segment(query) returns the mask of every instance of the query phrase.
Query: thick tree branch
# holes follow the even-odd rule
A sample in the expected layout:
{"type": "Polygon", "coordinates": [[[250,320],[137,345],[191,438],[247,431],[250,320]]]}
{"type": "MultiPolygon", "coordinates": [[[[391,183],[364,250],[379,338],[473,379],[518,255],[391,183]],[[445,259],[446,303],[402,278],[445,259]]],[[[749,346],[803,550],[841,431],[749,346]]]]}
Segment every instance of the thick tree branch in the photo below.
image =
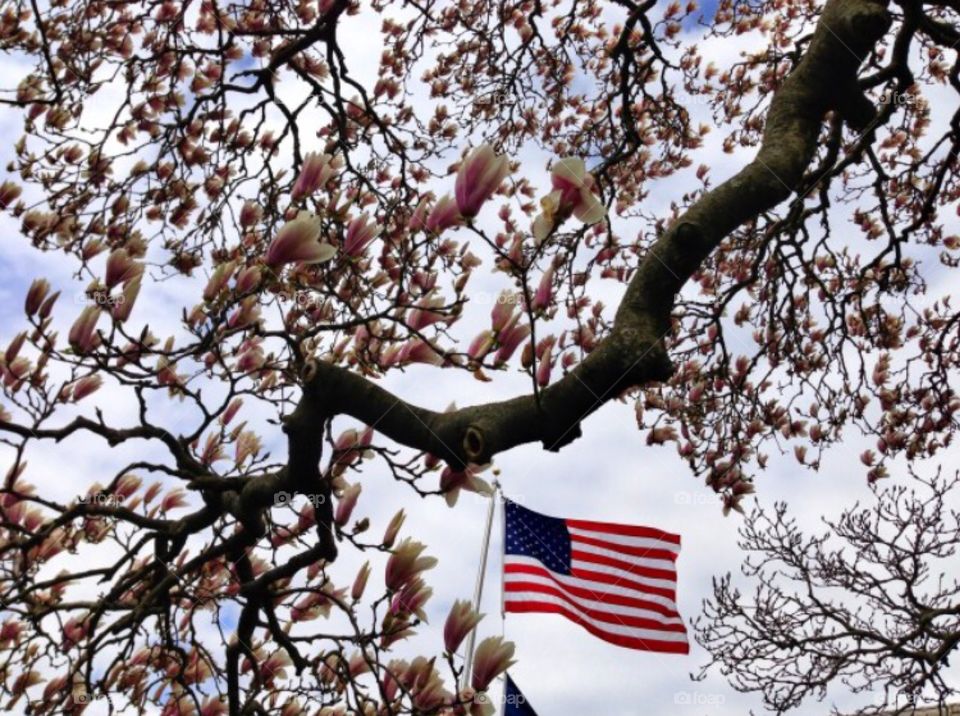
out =
{"type": "Polygon", "coordinates": [[[672,371],[663,340],[670,329],[670,314],[677,295],[698,267],[731,231],[787,199],[794,192],[814,156],[822,122],[827,112],[836,111],[854,128],[864,129],[875,116],[874,108],[857,87],[858,67],[891,25],[885,2],[877,0],[832,0],[827,4],[805,55],[772,99],[762,143],[756,158],[733,177],[704,195],[653,244],[627,289],[611,332],[581,364],[535,397],[531,395],[469,407],[443,414],[414,406],[349,370],[327,363],[312,364],[304,377],[303,403],[321,407],[325,415],[346,414],[366,422],[395,441],[442,457],[457,467],[489,461],[494,454],[521,444],[539,441],[549,450],[556,450],[579,436],[581,420],[628,388],[667,379],[672,371]]]}

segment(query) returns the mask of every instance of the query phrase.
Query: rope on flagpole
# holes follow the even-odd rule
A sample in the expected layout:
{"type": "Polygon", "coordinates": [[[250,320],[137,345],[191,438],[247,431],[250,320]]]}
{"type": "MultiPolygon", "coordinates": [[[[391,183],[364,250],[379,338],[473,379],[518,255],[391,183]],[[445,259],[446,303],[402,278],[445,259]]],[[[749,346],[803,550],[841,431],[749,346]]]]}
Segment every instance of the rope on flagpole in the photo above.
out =
{"type": "MultiPolygon", "coordinates": [[[[494,491],[490,498],[480,556],[480,562],[475,586],[473,607],[475,611],[479,613],[485,576],[493,518],[497,501],[496,497],[500,490],[500,483],[495,479],[493,483],[494,491]]],[[[470,633],[468,637],[464,659],[464,668],[461,677],[461,690],[466,689],[470,681],[476,637],[476,627],[470,633]]]]}

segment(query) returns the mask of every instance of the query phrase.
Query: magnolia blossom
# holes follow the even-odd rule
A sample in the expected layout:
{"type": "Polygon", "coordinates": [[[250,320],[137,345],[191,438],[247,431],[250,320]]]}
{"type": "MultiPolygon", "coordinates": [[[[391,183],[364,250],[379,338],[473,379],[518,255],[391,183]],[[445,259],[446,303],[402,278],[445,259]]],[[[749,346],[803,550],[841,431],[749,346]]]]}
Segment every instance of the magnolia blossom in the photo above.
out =
{"type": "Polygon", "coordinates": [[[28,291],[25,301],[25,311],[28,316],[34,315],[40,308],[48,294],[50,289],[50,284],[46,279],[40,278],[33,281],[28,291]]]}
{"type": "Polygon", "coordinates": [[[85,307],[70,329],[68,336],[68,341],[73,348],[80,352],[87,353],[99,344],[99,337],[96,332],[96,325],[102,312],[98,306],[92,305],[85,307]]]}
{"type": "Polygon", "coordinates": [[[294,200],[310,195],[326,184],[339,168],[339,159],[326,154],[319,154],[312,152],[306,155],[300,172],[291,193],[294,200]]]}
{"type": "Polygon", "coordinates": [[[444,643],[446,651],[451,654],[455,653],[464,639],[476,626],[484,616],[473,609],[471,603],[465,600],[456,600],[451,608],[444,626],[444,643]]]}
{"type": "Polygon", "coordinates": [[[143,270],[143,265],[133,260],[126,249],[121,248],[112,252],[107,259],[105,281],[107,288],[112,288],[121,283],[124,283],[140,275],[143,270]]]}
{"type": "Polygon", "coordinates": [[[457,176],[455,186],[456,201],[460,214],[468,219],[476,216],[484,203],[493,195],[509,172],[509,164],[505,156],[497,156],[489,145],[485,144],[475,148],[461,164],[457,176]]]}
{"type": "Polygon", "coordinates": [[[343,527],[348,522],[357,503],[362,487],[362,483],[356,483],[349,486],[343,490],[337,505],[334,520],[337,526],[343,527]]]}
{"type": "Polygon", "coordinates": [[[381,233],[382,227],[371,221],[368,213],[364,213],[359,217],[353,219],[348,227],[343,245],[343,252],[350,257],[359,256],[369,244],[374,239],[381,233]]]}
{"type": "Polygon", "coordinates": [[[126,321],[129,317],[141,289],[141,276],[139,275],[134,278],[125,284],[121,295],[112,307],[111,314],[116,321],[121,323],[126,321]]]}
{"type": "Polygon", "coordinates": [[[393,591],[398,591],[412,579],[422,572],[432,568],[437,564],[437,558],[421,555],[426,548],[425,544],[406,538],[393,551],[385,566],[385,581],[387,588],[393,591]]]}
{"type": "Polygon", "coordinates": [[[532,229],[535,239],[541,243],[549,234],[572,214],[585,224],[590,225],[602,220],[606,212],[605,208],[593,191],[595,180],[586,170],[583,160],[577,157],[567,157],[556,162],[551,169],[551,181],[554,191],[541,200],[542,213],[536,217],[532,229]]]}
{"type": "Polygon", "coordinates": [[[73,400],[77,402],[98,390],[101,386],[103,381],[99,374],[94,374],[83,377],[76,382],[73,387],[73,400]]]}
{"type": "Polygon", "coordinates": [[[472,687],[478,691],[485,691],[496,677],[516,662],[512,659],[515,649],[514,644],[510,642],[505,642],[501,636],[494,636],[483,640],[475,651],[471,683],[472,687]]]}
{"type": "Polygon", "coordinates": [[[444,196],[438,201],[430,212],[425,223],[425,227],[428,232],[434,234],[439,234],[448,229],[459,225],[463,222],[463,217],[458,208],[456,201],[449,194],[444,196]]]}
{"type": "Polygon", "coordinates": [[[265,258],[267,265],[274,267],[289,263],[320,263],[328,261],[336,254],[336,250],[332,245],[319,242],[322,227],[319,218],[310,212],[301,211],[296,218],[286,223],[277,234],[268,249],[265,258]]]}

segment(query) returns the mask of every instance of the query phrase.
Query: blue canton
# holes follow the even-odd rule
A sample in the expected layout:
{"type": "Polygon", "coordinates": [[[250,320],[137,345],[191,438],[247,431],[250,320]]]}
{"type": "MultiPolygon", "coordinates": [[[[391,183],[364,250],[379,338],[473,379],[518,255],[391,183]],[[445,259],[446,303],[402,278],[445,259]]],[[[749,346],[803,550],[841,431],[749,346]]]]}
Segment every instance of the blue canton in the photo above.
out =
{"type": "Polygon", "coordinates": [[[561,574],[570,574],[571,550],[571,539],[564,520],[537,513],[505,499],[506,512],[505,547],[506,554],[530,557],[538,560],[551,571],[561,574]]]}

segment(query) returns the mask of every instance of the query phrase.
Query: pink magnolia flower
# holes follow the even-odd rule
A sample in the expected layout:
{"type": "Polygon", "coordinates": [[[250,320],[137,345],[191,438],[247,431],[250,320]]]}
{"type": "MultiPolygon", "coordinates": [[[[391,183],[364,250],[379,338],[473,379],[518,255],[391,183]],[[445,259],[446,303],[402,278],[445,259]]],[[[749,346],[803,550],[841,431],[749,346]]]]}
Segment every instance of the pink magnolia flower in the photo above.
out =
{"type": "Polygon", "coordinates": [[[105,281],[108,288],[112,288],[117,285],[130,280],[141,274],[143,270],[143,266],[134,260],[125,249],[121,248],[112,252],[107,259],[105,281]]]}
{"type": "Polygon", "coordinates": [[[444,643],[446,651],[451,654],[455,653],[464,639],[476,626],[484,616],[473,609],[472,605],[467,600],[457,600],[453,605],[446,620],[444,628],[444,643]]]}
{"type": "Polygon", "coordinates": [[[262,219],[263,213],[262,207],[257,203],[247,200],[241,208],[239,218],[241,226],[246,228],[254,225],[262,219]]]}
{"type": "Polygon", "coordinates": [[[426,230],[431,233],[437,235],[448,229],[459,225],[463,222],[463,218],[453,197],[448,194],[442,197],[435,205],[428,215],[425,226],[426,230]]]}
{"type": "Polygon", "coordinates": [[[552,263],[543,275],[533,298],[531,307],[534,311],[541,310],[548,308],[552,300],[553,292],[553,288],[552,283],[555,269],[552,263]]]}
{"type": "Polygon", "coordinates": [[[11,205],[22,193],[22,188],[16,183],[9,181],[4,181],[0,186],[0,209],[5,209],[11,205]]]}
{"type": "Polygon", "coordinates": [[[240,294],[245,294],[254,289],[259,285],[261,278],[261,272],[259,267],[253,266],[244,269],[237,274],[235,290],[240,294]]]}
{"type": "Polygon", "coordinates": [[[216,267],[207,284],[202,294],[205,301],[212,301],[218,296],[232,276],[238,264],[234,261],[221,264],[216,267]]]}
{"type": "Polygon", "coordinates": [[[93,305],[85,307],[69,331],[68,338],[70,345],[80,352],[87,353],[99,344],[99,337],[96,332],[96,325],[102,310],[97,306],[93,305]]]}
{"type": "Polygon", "coordinates": [[[392,591],[398,591],[406,584],[421,573],[436,566],[437,558],[421,555],[427,547],[419,542],[406,538],[393,551],[385,566],[385,582],[388,589],[392,591]]]}
{"type": "Polygon", "coordinates": [[[50,289],[50,284],[46,279],[40,278],[33,281],[27,294],[25,301],[25,311],[28,316],[35,314],[43,303],[50,289]]]}
{"type": "Polygon", "coordinates": [[[394,516],[386,529],[381,543],[384,547],[389,548],[393,545],[396,539],[397,535],[405,520],[405,512],[402,508],[394,516]]]}
{"type": "Polygon", "coordinates": [[[338,501],[334,518],[335,522],[338,526],[342,527],[348,522],[357,503],[360,494],[362,490],[362,484],[358,482],[344,489],[338,501]]]}
{"type": "Polygon", "coordinates": [[[327,154],[320,154],[313,152],[306,155],[299,175],[290,194],[294,200],[310,195],[326,184],[335,173],[338,167],[337,159],[327,154]]]}
{"type": "Polygon", "coordinates": [[[343,252],[347,255],[353,257],[359,256],[369,244],[374,239],[381,233],[382,227],[371,221],[368,213],[364,213],[359,217],[353,219],[348,227],[344,241],[343,248],[343,252]]]}
{"type": "Polygon", "coordinates": [[[514,325],[498,334],[498,341],[500,345],[495,357],[497,363],[504,363],[508,361],[523,341],[527,339],[531,332],[531,328],[529,324],[519,325],[514,325]]]}
{"type": "Polygon", "coordinates": [[[111,314],[117,322],[124,322],[129,318],[141,288],[141,276],[138,275],[132,280],[125,284],[123,291],[114,304],[111,310],[111,314]]]}
{"type": "Polygon", "coordinates": [[[423,198],[414,211],[408,223],[408,228],[412,231],[417,231],[425,228],[427,217],[429,213],[430,198],[423,198]]]}
{"type": "Polygon", "coordinates": [[[103,381],[100,375],[94,374],[79,379],[73,386],[73,398],[74,402],[78,402],[84,398],[98,390],[101,386],[103,381]]]}
{"type": "Polygon", "coordinates": [[[493,331],[489,330],[484,330],[474,338],[468,349],[468,355],[471,360],[482,360],[490,351],[493,347],[495,340],[495,335],[493,331]]]}
{"type": "Polygon", "coordinates": [[[533,233],[536,240],[541,242],[558,226],[572,214],[585,224],[590,225],[602,220],[606,212],[605,208],[593,191],[595,180],[586,170],[583,160],[577,157],[567,157],[556,162],[551,169],[551,181],[554,191],[541,200],[542,213],[536,217],[533,226],[533,233]]]}
{"type": "Polygon", "coordinates": [[[475,217],[484,203],[493,195],[509,172],[509,164],[505,156],[497,156],[489,145],[485,144],[473,150],[461,164],[457,176],[455,186],[456,203],[460,213],[467,218],[475,217]]]}
{"type": "Polygon", "coordinates": [[[336,250],[332,245],[319,242],[321,227],[319,218],[309,212],[301,211],[296,218],[286,223],[279,231],[269,247],[265,257],[267,265],[274,267],[289,263],[320,263],[328,261],[336,254],[336,250]]]}
{"type": "Polygon", "coordinates": [[[485,691],[496,677],[516,662],[512,659],[515,650],[514,643],[504,641],[501,636],[494,636],[483,640],[475,651],[471,684],[476,691],[485,691]]]}
{"type": "Polygon", "coordinates": [[[421,339],[413,339],[405,344],[401,352],[400,360],[403,362],[420,363],[439,366],[445,362],[444,354],[428,342],[421,339]]]}
{"type": "Polygon", "coordinates": [[[550,381],[552,366],[551,354],[553,348],[552,344],[548,344],[543,352],[537,367],[536,376],[536,380],[539,387],[546,387],[550,381]]]}
{"type": "Polygon", "coordinates": [[[361,599],[366,587],[371,571],[370,562],[367,560],[358,572],[351,589],[351,597],[354,601],[358,601],[361,599]]]}
{"type": "Polygon", "coordinates": [[[494,332],[498,333],[509,325],[514,318],[514,308],[516,301],[514,294],[510,291],[504,290],[498,296],[491,313],[492,328],[494,332]]]}

